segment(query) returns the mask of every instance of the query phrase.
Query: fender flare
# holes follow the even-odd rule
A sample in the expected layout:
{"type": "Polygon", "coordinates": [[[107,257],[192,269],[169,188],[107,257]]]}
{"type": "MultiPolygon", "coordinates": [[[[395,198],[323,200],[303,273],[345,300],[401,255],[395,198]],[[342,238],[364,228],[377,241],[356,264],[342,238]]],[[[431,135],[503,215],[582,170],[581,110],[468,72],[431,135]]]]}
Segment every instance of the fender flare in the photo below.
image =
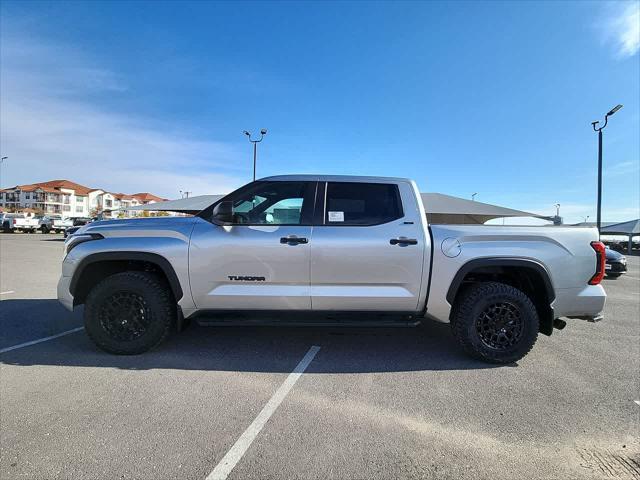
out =
{"type": "Polygon", "coordinates": [[[132,251],[117,251],[113,252],[100,252],[91,254],[82,259],[75,270],[70,283],[69,288],[70,293],[75,297],[78,285],[78,282],[87,266],[98,262],[119,261],[141,261],[150,263],[159,267],[165,275],[175,298],[177,303],[183,296],[183,291],[179,280],[171,263],[164,257],[158,254],[146,252],[132,251]]]}
{"type": "Polygon", "coordinates": [[[455,298],[462,283],[466,275],[474,270],[489,267],[517,267],[530,269],[535,271],[542,278],[550,305],[555,299],[555,291],[552,284],[549,273],[544,265],[534,260],[518,258],[502,257],[489,257],[483,258],[473,259],[462,265],[454,277],[447,292],[446,297],[449,304],[453,305],[455,298]]]}

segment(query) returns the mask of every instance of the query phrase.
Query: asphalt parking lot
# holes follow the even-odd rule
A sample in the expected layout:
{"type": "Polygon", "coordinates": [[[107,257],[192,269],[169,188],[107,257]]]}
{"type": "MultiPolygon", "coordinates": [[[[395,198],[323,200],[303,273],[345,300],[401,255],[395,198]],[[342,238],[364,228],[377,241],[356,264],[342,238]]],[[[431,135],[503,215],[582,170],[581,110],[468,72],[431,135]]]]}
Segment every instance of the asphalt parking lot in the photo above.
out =
{"type": "MultiPolygon", "coordinates": [[[[429,323],[417,328],[345,328],[191,327],[152,352],[134,357],[113,356],[97,350],[81,330],[50,340],[0,353],[0,479],[94,479],[99,478],[206,479],[278,392],[313,345],[320,348],[237,462],[227,478],[372,479],[407,478],[503,479],[526,478],[563,479],[640,478],[640,257],[629,257],[629,274],[604,283],[609,297],[603,322],[592,324],[576,320],[550,337],[541,336],[532,352],[516,365],[496,367],[469,359],[456,347],[447,325],[429,323]]],[[[82,311],[68,313],[55,300],[62,253],[61,236],[51,235],[0,234],[0,350],[82,327],[82,311]]]]}

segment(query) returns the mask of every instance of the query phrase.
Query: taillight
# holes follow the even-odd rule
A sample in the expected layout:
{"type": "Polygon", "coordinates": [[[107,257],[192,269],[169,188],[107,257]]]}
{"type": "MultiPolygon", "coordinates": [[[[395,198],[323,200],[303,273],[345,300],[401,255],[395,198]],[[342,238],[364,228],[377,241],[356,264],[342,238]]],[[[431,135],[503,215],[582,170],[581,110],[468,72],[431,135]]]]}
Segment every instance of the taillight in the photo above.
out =
{"type": "Polygon", "coordinates": [[[598,285],[602,280],[605,274],[605,268],[606,256],[605,245],[599,241],[595,241],[591,243],[591,247],[595,250],[596,254],[596,272],[591,278],[588,283],[591,285],[598,285]]]}

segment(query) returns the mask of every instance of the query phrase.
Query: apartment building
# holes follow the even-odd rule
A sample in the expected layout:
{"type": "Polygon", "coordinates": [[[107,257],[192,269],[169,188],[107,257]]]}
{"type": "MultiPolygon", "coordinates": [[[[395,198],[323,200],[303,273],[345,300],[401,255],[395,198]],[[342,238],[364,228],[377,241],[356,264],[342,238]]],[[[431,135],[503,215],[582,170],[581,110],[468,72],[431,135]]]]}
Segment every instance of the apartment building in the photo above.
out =
{"type": "Polygon", "coordinates": [[[127,209],[134,206],[165,201],[161,197],[145,192],[130,195],[122,193],[114,193],[99,189],[90,188],[68,180],[51,180],[51,181],[17,186],[0,190],[0,206],[5,208],[18,210],[28,208],[41,211],[48,215],[59,215],[65,218],[88,217],[97,212],[102,212],[105,218],[115,218],[121,215],[132,216],[141,212],[129,211],[127,209]]]}

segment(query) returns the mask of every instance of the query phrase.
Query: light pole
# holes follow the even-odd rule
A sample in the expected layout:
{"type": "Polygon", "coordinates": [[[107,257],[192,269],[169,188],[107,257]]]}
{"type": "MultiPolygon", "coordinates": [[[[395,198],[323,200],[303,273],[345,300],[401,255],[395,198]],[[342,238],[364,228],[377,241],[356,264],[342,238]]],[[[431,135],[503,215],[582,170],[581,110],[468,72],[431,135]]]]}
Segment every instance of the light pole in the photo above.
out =
{"type": "Polygon", "coordinates": [[[193,192],[189,191],[184,191],[180,190],[181,198],[189,198],[189,194],[193,192]]]}
{"type": "Polygon", "coordinates": [[[588,221],[589,217],[588,215],[584,217],[584,223],[587,223],[588,221]]]}
{"type": "Polygon", "coordinates": [[[256,171],[257,149],[257,143],[260,143],[263,139],[264,135],[266,135],[267,131],[266,129],[261,129],[260,133],[261,135],[258,140],[251,140],[251,133],[245,130],[243,133],[247,136],[249,140],[253,145],[253,181],[257,180],[256,179],[256,171]]]}
{"type": "Polygon", "coordinates": [[[561,204],[558,203],[554,205],[556,208],[556,217],[559,217],[559,212],[561,204]]]}
{"type": "Polygon", "coordinates": [[[472,199],[472,201],[475,201],[475,196],[479,193],[475,192],[477,193],[474,193],[471,195],[472,199]]]}
{"type": "Polygon", "coordinates": [[[606,126],[608,121],[608,117],[611,116],[621,109],[623,105],[618,104],[605,115],[604,123],[601,127],[597,127],[599,121],[592,122],[592,126],[594,131],[598,132],[598,177],[597,200],[597,226],[598,232],[600,235],[601,225],[601,212],[602,190],[602,131],[606,126]]]}
{"type": "Polygon", "coordinates": [[[2,165],[7,158],[8,160],[8,156],[3,156],[1,157],[0,158],[0,189],[1,187],[1,183],[3,179],[1,173],[2,165]]]}

